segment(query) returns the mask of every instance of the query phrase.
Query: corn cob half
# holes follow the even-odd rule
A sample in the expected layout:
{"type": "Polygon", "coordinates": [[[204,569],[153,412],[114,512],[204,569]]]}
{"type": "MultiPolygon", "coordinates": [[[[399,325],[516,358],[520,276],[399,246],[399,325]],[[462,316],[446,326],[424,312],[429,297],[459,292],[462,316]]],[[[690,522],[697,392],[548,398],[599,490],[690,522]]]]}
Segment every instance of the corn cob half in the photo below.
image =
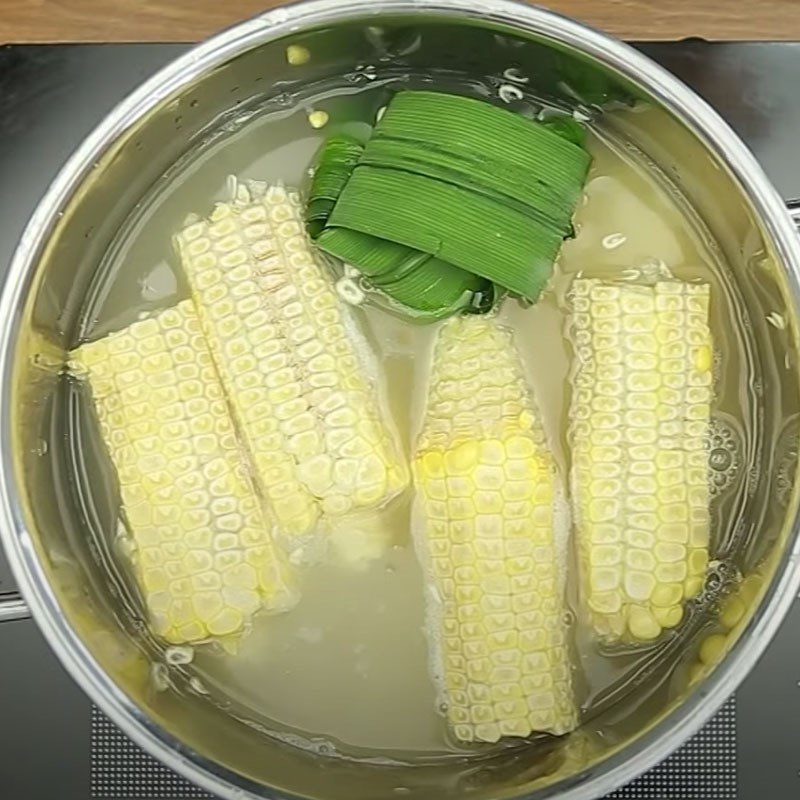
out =
{"type": "Polygon", "coordinates": [[[208,220],[191,224],[176,237],[181,258],[206,336],[264,494],[269,498],[283,535],[301,538],[311,531],[321,514],[335,516],[380,505],[408,485],[408,471],[393,433],[387,427],[375,386],[358,345],[357,334],[324,269],[305,237],[299,197],[279,186],[248,190],[235,202],[218,204],[208,220]]]}
{"type": "Polygon", "coordinates": [[[503,736],[527,736],[536,730],[562,734],[576,725],[567,642],[563,590],[568,521],[555,467],[526,384],[510,332],[487,317],[463,316],[445,322],[435,346],[427,409],[413,464],[422,519],[417,545],[432,582],[430,633],[448,717],[457,738],[464,741],[496,741],[503,736]]]}
{"type": "Polygon", "coordinates": [[[233,424],[192,301],[183,301],[179,305],[95,342],[82,345],[70,357],[74,374],[88,383],[100,423],[100,430],[118,477],[124,513],[136,546],[135,571],[148,609],[154,633],[175,644],[238,633],[261,606],[277,611],[290,607],[295,601],[289,570],[270,536],[269,527],[248,477],[235,438],[233,424]]]}
{"type": "Polygon", "coordinates": [[[709,286],[666,280],[648,285],[580,279],[573,282],[571,327],[577,356],[571,428],[573,498],[582,573],[582,592],[595,633],[606,639],[650,640],[682,620],[685,600],[696,595],[702,587],[708,562],[709,528],[709,495],[707,475],[707,442],[712,394],[712,342],[708,324],[709,286]]]}

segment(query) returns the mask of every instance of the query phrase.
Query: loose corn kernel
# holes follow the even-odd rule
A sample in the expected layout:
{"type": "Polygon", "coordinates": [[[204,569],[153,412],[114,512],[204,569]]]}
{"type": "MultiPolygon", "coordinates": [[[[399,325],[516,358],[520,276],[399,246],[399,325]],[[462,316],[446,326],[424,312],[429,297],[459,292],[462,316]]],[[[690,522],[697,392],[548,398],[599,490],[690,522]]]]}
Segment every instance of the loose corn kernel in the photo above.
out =
{"type": "Polygon", "coordinates": [[[310,51],[305,47],[301,45],[291,45],[286,48],[286,59],[288,64],[292,66],[301,66],[309,62],[311,55],[310,51]]]}
{"type": "Polygon", "coordinates": [[[314,110],[308,113],[308,119],[312,128],[316,129],[320,129],[329,123],[329,114],[322,110],[314,110]]]}
{"type": "Polygon", "coordinates": [[[699,654],[699,658],[702,663],[707,666],[717,663],[721,657],[727,644],[727,636],[723,634],[712,634],[705,638],[700,647],[699,654]]]}
{"type": "Polygon", "coordinates": [[[732,629],[739,623],[746,613],[746,607],[742,599],[735,594],[732,594],[723,601],[719,616],[720,623],[728,630],[732,629]]]}

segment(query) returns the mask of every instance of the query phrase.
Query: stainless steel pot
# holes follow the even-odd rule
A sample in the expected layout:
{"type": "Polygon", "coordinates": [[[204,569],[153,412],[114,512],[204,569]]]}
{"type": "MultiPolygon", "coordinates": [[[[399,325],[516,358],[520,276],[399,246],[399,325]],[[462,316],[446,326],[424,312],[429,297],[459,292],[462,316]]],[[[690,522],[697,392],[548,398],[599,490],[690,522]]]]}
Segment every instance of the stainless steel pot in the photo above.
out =
{"type": "MultiPolygon", "coordinates": [[[[798,590],[800,548],[794,463],[772,452],[797,435],[800,247],[792,220],[751,154],[725,123],[684,85],[633,49],[562,17],[508,0],[313,0],[267,13],[220,34],[169,65],[118,106],[73,155],[32,217],[13,259],[0,302],[1,426],[0,522],[5,548],[27,604],[58,657],[96,703],[138,744],[195,783],[225,798],[304,797],[336,798],[431,797],[519,797],[585,800],[603,795],[656,763],[698,729],[736,687],[763,652],[798,590]],[[695,684],[679,681],[671,704],[643,705],[634,723],[618,731],[617,740],[600,750],[577,735],[551,744],[545,752],[508,756],[477,764],[433,763],[413,769],[319,758],[263,737],[194,694],[152,693],[146,662],[103,579],[104,557],[86,543],[86,509],[75,504],[59,421],[56,386],[88,283],[115,231],[153,181],[228,110],[364,64],[449,69],[499,76],[511,62],[533,77],[539,90],[559,103],[592,105],[622,96],[635,99],[647,113],[620,115],[620,130],[680,186],[720,247],[749,312],[746,334],[752,337],[763,381],[753,388],[757,442],[749,460],[750,484],[739,509],[740,526],[757,531],[744,566],[764,576],[763,587],[721,661],[695,684]],[[307,66],[288,68],[284,48],[301,41],[314,54],[307,66]],[[765,325],[765,316],[777,310],[787,322],[786,327],[765,325]],[[770,475],[782,468],[783,487],[776,495],[770,475]],[[738,281],[756,270],[758,281],[738,281]]],[[[0,620],[25,614],[20,598],[0,597],[0,620]]]]}

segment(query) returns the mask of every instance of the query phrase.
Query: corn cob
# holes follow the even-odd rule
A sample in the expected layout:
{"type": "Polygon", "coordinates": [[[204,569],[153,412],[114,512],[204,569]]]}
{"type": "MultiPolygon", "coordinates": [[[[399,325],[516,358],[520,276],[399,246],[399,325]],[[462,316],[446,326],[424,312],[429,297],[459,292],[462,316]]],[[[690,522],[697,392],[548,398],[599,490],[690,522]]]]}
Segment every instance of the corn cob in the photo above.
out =
{"type": "Polygon", "coordinates": [[[614,284],[580,278],[573,285],[572,329],[577,359],[571,429],[573,496],[582,574],[582,592],[595,633],[606,639],[650,640],[682,620],[685,599],[694,597],[702,588],[708,561],[709,527],[709,498],[706,450],[712,392],[712,343],[708,325],[709,287],[664,279],[652,285],[614,284]]]}
{"type": "Polygon", "coordinates": [[[495,742],[502,736],[526,736],[537,730],[561,735],[576,725],[576,712],[572,694],[563,594],[568,519],[553,460],[525,382],[510,332],[483,316],[454,317],[443,326],[435,346],[427,409],[413,464],[423,520],[417,543],[422,562],[427,566],[437,602],[431,601],[431,633],[449,721],[459,740],[495,742]]]}
{"type": "Polygon", "coordinates": [[[295,600],[288,569],[270,537],[269,527],[248,477],[235,438],[233,425],[192,301],[187,301],[98,341],[82,345],[70,357],[75,376],[87,380],[98,415],[102,436],[117,472],[124,513],[135,545],[135,571],[148,609],[154,633],[175,644],[238,633],[261,606],[277,611],[288,608],[295,600]]]}
{"type": "Polygon", "coordinates": [[[177,243],[201,322],[263,492],[269,498],[282,532],[291,539],[308,534],[322,514],[334,516],[380,505],[406,486],[409,474],[394,437],[385,424],[377,394],[355,340],[355,331],[321,264],[305,238],[299,197],[275,185],[218,205],[209,220],[191,224],[177,236],[177,243]]]}

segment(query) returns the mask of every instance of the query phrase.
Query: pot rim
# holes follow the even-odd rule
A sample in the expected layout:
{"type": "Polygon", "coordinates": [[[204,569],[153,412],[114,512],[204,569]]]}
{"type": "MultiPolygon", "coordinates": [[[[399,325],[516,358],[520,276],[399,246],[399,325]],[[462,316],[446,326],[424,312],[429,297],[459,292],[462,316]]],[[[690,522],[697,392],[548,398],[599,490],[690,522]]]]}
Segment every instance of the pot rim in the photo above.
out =
{"type": "MultiPolygon", "coordinates": [[[[800,240],[781,199],[752,154],[722,118],[709,105],[674,76],[631,47],[561,15],[512,0],[307,0],[278,8],[227,29],[195,47],[157,72],[111,111],[76,150],[52,182],[25,229],[10,264],[0,300],[0,440],[5,444],[0,455],[0,536],[16,580],[43,635],[68,672],[107,716],[143,749],[202,788],[229,800],[264,798],[263,787],[187,748],[146,714],[104,672],[62,614],[23,519],[10,451],[12,379],[22,308],[35,266],[58,220],[59,213],[105,150],[161,101],[242,52],[316,25],[369,17],[377,21],[384,14],[409,15],[423,11],[428,17],[453,17],[503,25],[567,44],[613,67],[668,109],[726,163],[757,213],[786,272],[796,316],[800,314],[800,240]]],[[[793,520],[787,550],[758,617],[753,619],[726,657],[686,700],[635,741],[608,758],[559,784],[540,789],[540,798],[559,796],[560,800],[591,800],[616,789],[659,762],[698,730],[726,700],[752,668],[776,632],[800,588],[800,542],[796,485],[786,517],[793,520]]],[[[268,788],[273,798],[300,800],[297,796],[268,788]]]]}

